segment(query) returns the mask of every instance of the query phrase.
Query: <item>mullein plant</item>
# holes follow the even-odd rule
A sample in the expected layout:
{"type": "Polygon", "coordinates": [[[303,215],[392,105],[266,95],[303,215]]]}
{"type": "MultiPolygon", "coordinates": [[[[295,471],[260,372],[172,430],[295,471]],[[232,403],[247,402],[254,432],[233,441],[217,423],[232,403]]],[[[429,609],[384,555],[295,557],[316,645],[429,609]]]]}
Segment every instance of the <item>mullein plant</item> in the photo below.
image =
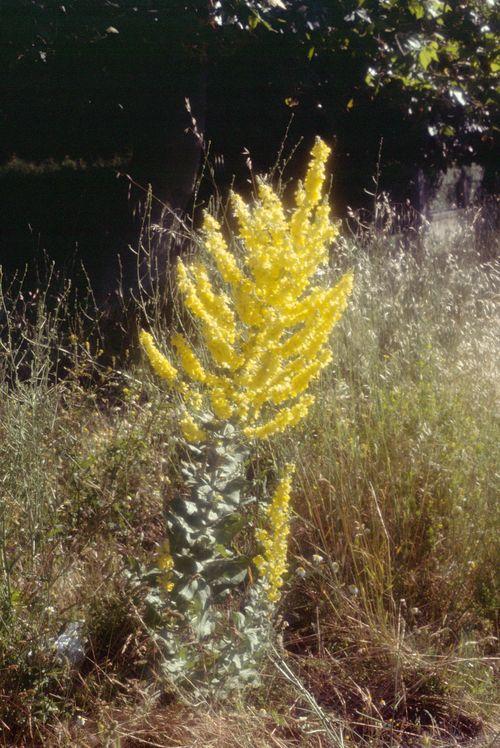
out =
{"type": "Polygon", "coordinates": [[[182,462],[186,491],[166,506],[167,537],[156,560],[168,622],[161,634],[166,670],[172,680],[223,692],[258,680],[258,666],[273,636],[273,618],[286,571],[293,465],[287,465],[275,490],[260,515],[263,526],[254,533],[261,552],[253,558],[238,552],[234,537],[249,525],[247,505],[255,500],[251,483],[246,477],[246,465],[257,440],[265,440],[296,426],[307,414],[315,401],[309,387],[331,360],[330,334],[346,307],[353,282],[352,273],[345,274],[335,286],[325,282],[330,245],[337,235],[324,190],[329,147],[318,138],[313,148],[305,180],[297,185],[294,210],[288,211],[269,183],[260,180],[256,200],[249,206],[235,193],[230,198],[238,229],[229,246],[217,220],[206,212],[202,231],[205,259],[176,265],[178,286],[185,306],[197,323],[199,355],[188,338],[177,332],[171,339],[169,358],[160,351],[149,332],[140,332],[140,343],[155,373],[165,382],[179,412],[179,422],[188,458],[182,462]]]}

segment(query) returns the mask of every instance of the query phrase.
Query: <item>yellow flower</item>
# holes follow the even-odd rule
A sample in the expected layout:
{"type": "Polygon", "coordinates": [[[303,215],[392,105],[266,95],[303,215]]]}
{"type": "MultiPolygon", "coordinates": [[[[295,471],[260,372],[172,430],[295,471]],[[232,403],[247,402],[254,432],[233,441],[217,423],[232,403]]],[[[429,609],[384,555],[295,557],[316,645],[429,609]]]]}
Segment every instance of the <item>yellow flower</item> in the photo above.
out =
{"type": "Polygon", "coordinates": [[[139,338],[140,343],[148,358],[153,369],[158,376],[170,383],[174,382],[177,378],[177,371],[167,358],[159,351],[154,342],[151,334],[143,330],[140,331],[139,338]]]}
{"type": "Polygon", "coordinates": [[[215,260],[219,273],[224,281],[234,286],[238,286],[243,280],[243,274],[237,264],[233,254],[228,250],[227,245],[222,235],[220,226],[214,217],[205,212],[204,219],[203,228],[205,235],[205,247],[215,260]]]}
{"type": "Polygon", "coordinates": [[[312,159],[308,171],[304,184],[304,189],[306,202],[311,206],[315,206],[320,201],[323,186],[325,179],[325,168],[326,162],[330,154],[330,150],[326,144],[318,137],[311,152],[312,159]]]}
{"type": "Polygon", "coordinates": [[[269,530],[263,528],[256,530],[256,537],[262,546],[263,553],[255,557],[254,561],[264,585],[268,599],[272,602],[276,602],[280,596],[279,591],[283,584],[283,576],[287,569],[287,560],[288,538],[290,530],[290,498],[291,484],[294,468],[293,464],[288,464],[284,475],[274,493],[271,502],[266,511],[269,530]]]}
{"type": "Polygon", "coordinates": [[[244,433],[249,437],[262,439],[283,431],[287,428],[294,426],[306,416],[315,399],[313,395],[305,395],[298,400],[295,404],[285,409],[280,410],[275,417],[259,426],[248,426],[244,428],[244,433]]]}
{"type": "Polygon", "coordinates": [[[191,380],[203,383],[206,379],[206,373],[202,365],[189,344],[181,334],[175,334],[172,338],[172,343],[175,348],[185,372],[189,376],[191,380]]]}
{"type": "Polygon", "coordinates": [[[344,312],[353,284],[353,274],[347,273],[332,288],[316,280],[325,271],[330,243],[337,234],[324,193],[329,147],[318,138],[311,152],[311,159],[304,182],[297,187],[294,209],[287,211],[280,197],[266,181],[259,181],[257,199],[248,206],[239,195],[231,194],[231,203],[238,226],[234,244],[239,246],[238,256],[230,249],[215,218],[205,213],[202,232],[209,263],[198,261],[187,266],[179,260],[177,271],[179,288],[185,305],[199,325],[200,342],[209,355],[203,366],[188,342],[182,335],[174,335],[172,342],[185,378],[196,385],[196,396],[174,368],[145,338],[143,344],[156,371],[174,384],[189,410],[201,401],[201,390],[215,417],[221,420],[231,419],[248,437],[266,438],[293,426],[306,416],[314,398],[307,392],[311,384],[331,359],[329,342],[332,329],[344,312]]]}
{"type": "Polygon", "coordinates": [[[203,395],[197,390],[191,387],[186,386],[186,388],[183,392],[183,396],[185,404],[189,406],[196,411],[201,410],[203,405],[203,395]]]}
{"type": "Polygon", "coordinates": [[[205,441],[207,434],[195,421],[190,414],[186,414],[180,421],[181,430],[187,442],[194,444],[200,442],[205,441]]]}
{"type": "Polygon", "coordinates": [[[156,564],[158,569],[162,572],[161,577],[161,582],[164,589],[169,592],[174,588],[174,584],[171,573],[174,568],[174,562],[170,552],[168,540],[165,540],[160,547],[157,556],[156,564]]]}

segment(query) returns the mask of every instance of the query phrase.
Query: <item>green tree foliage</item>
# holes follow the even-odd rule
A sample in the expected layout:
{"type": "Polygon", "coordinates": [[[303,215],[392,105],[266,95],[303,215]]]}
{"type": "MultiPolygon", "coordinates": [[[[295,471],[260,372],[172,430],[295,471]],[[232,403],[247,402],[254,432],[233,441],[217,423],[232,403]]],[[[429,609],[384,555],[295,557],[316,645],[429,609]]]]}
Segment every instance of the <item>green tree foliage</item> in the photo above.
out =
{"type": "MultiPolygon", "coordinates": [[[[131,158],[125,169],[141,184],[152,183],[155,193],[176,209],[187,209],[200,166],[203,144],[211,143],[212,154],[219,155],[216,178],[221,187],[236,175],[236,187],[244,191],[248,176],[243,149],[249,149],[255,171],[266,171],[273,161],[291,118],[290,143],[304,137],[303,158],[315,132],[335,144],[336,204],[338,211],[371,204],[371,184],[382,142],[380,189],[388,190],[396,201],[423,207],[421,187],[454,160],[484,164],[490,192],[494,190],[499,66],[496,4],[490,0],[194,0],[3,0],[0,30],[0,119],[2,126],[0,161],[4,162],[15,154],[28,161],[80,159],[90,162],[122,156],[131,158]]],[[[32,213],[39,202],[28,199],[25,214],[16,219],[16,225],[39,227],[49,246],[55,246],[49,208],[40,218],[32,213]]],[[[4,179],[3,203],[13,202],[6,212],[12,216],[25,201],[27,176],[19,187],[4,179]]],[[[118,215],[124,200],[117,181],[115,196],[107,189],[107,215],[95,218],[98,225],[110,227],[110,215],[118,215]]],[[[77,240],[83,254],[94,251],[95,231],[86,236],[87,218],[77,240]]],[[[74,189],[97,195],[95,185],[82,187],[82,176],[74,189]]],[[[118,240],[122,247],[135,240],[130,235],[118,240]]],[[[26,251],[23,237],[13,253],[26,251]]],[[[106,238],[101,251],[114,252],[106,238]]],[[[10,237],[8,256],[16,241],[10,237]]],[[[52,185],[45,194],[57,194],[52,185]]]]}
{"type": "Polygon", "coordinates": [[[173,67],[180,78],[190,65],[196,78],[207,64],[216,63],[218,74],[224,76],[224,59],[228,64],[250,44],[256,56],[269,56],[269,49],[274,47],[287,61],[293,61],[293,73],[286,82],[285,103],[292,108],[311,105],[313,99],[338,136],[356,122],[355,111],[375,102],[404,134],[406,122],[419,132],[414,136],[429,148],[428,134],[436,147],[434,158],[441,161],[469,151],[472,145],[486,151],[492,146],[491,126],[498,94],[498,36],[494,32],[497,15],[494,0],[469,0],[462,2],[431,0],[201,0],[160,2],[127,0],[104,2],[67,0],[66,4],[49,0],[24,0],[8,3],[4,13],[2,56],[7,65],[48,64],[57,57],[69,64],[92,65],[94,74],[110,81],[104,93],[119,100],[125,98],[118,68],[127,55],[141,55],[143,68],[151,75],[150,63],[173,67]]]}
{"type": "MultiPolygon", "coordinates": [[[[412,134],[415,159],[425,154],[430,166],[442,166],[455,157],[470,158],[471,152],[480,160],[486,160],[492,151],[498,105],[498,85],[500,65],[497,34],[498,12],[494,0],[473,0],[465,2],[448,2],[440,0],[322,0],[255,2],[229,0],[225,4],[242,25],[247,14],[246,28],[253,29],[261,25],[273,34],[287,36],[296,47],[292,56],[301,55],[302,65],[288,99],[290,106],[298,106],[307,98],[314,98],[317,106],[326,109],[328,120],[339,123],[338,133],[341,137],[355,126],[360,134],[364,129],[356,116],[356,108],[366,116],[372,104],[374,113],[381,110],[391,121],[390,127],[398,129],[400,138],[412,134]]],[[[379,122],[378,138],[384,134],[384,126],[379,122]]]]}

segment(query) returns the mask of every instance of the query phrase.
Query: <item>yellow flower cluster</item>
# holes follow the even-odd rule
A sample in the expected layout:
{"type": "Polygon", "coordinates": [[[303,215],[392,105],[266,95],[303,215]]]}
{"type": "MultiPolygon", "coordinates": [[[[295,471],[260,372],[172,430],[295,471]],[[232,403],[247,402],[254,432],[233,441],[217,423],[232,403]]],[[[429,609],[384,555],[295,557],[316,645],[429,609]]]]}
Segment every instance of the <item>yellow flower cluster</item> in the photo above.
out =
{"type": "MultiPolygon", "coordinates": [[[[215,218],[206,213],[203,226],[204,241],[209,263],[178,264],[178,285],[187,308],[198,322],[209,363],[203,365],[187,340],[178,333],[172,340],[180,367],[190,384],[183,383],[177,368],[156,348],[150,334],[142,331],[140,340],[154,370],[181,394],[189,411],[195,416],[194,404],[204,399],[218,419],[231,420],[250,438],[266,438],[297,424],[306,415],[315,399],[306,390],[331,359],[329,339],[332,328],[341,317],[352,289],[353,277],[349,272],[332,288],[317,281],[328,259],[328,246],[337,234],[337,227],[331,220],[327,198],[323,196],[329,147],[318,138],[313,148],[305,182],[296,189],[294,210],[288,211],[270,185],[262,181],[258,186],[258,198],[253,206],[247,205],[240,196],[233,194],[231,200],[238,227],[235,244],[240,251],[230,249],[215,218]],[[214,265],[221,279],[216,286],[208,266],[214,265]]],[[[186,430],[195,432],[190,424],[186,430]]]]}
{"type": "Polygon", "coordinates": [[[206,438],[206,432],[200,427],[189,413],[186,413],[180,422],[182,432],[186,441],[192,444],[203,442],[206,438]]]}
{"type": "Polygon", "coordinates": [[[266,511],[269,524],[269,531],[265,529],[256,530],[256,537],[263,547],[263,554],[255,557],[254,562],[258,569],[265,588],[268,599],[272,602],[276,602],[280,596],[280,589],[283,584],[283,576],[287,568],[287,557],[288,539],[290,528],[290,498],[291,482],[295,466],[288,464],[285,475],[280,482],[266,511]]]}
{"type": "Polygon", "coordinates": [[[157,567],[162,571],[161,580],[163,588],[168,592],[172,590],[174,586],[171,573],[174,567],[174,562],[170,552],[168,541],[165,541],[160,547],[157,557],[157,567]]]}
{"type": "Polygon", "coordinates": [[[155,373],[161,378],[172,384],[177,378],[178,372],[166,357],[159,351],[155,345],[151,334],[143,330],[141,330],[139,337],[139,341],[145,352],[155,373]]]}

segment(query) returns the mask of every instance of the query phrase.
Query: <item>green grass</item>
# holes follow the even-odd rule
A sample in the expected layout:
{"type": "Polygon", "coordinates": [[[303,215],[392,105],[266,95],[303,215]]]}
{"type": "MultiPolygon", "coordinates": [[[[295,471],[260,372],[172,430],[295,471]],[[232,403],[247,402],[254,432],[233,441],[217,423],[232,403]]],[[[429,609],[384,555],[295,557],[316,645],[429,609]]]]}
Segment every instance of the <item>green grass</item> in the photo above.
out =
{"type": "Polygon", "coordinates": [[[317,385],[317,407],[307,423],[271,448],[261,448],[254,470],[263,477],[273,460],[293,457],[297,462],[289,578],[282,606],[285,654],[264,672],[264,687],[223,708],[215,704],[181,705],[173,693],[164,695],[154,667],[159,656],[146,630],[147,592],[134,582],[134,569],[148,565],[164,532],[162,508],[179,484],[174,423],[161,387],[137,359],[133,342],[128,356],[110,366],[106,339],[90,309],[72,303],[70,291],[39,292],[31,296],[5,283],[0,305],[0,711],[3,745],[202,745],[206,746],[457,745],[461,741],[493,740],[498,619],[499,518],[498,513],[498,268],[481,262],[468,232],[442,244],[399,253],[388,234],[365,232],[340,243],[334,255],[332,273],[353,266],[357,285],[349,310],[334,336],[335,363],[317,385]],[[69,622],[83,621],[87,658],[76,670],[54,658],[52,643],[69,622]]]}
{"type": "MultiPolygon", "coordinates": [[[[447,731],[467,716],[472,722],[488,712],[490,702],[494,702],[492,662],[480,656],[495,653],[498,606],[498,461],[498,320],[495,313],[495,285],[498,280],[493,268],[480,265],[466,244],[452,248],[431,247],[417,263],[410,254],[360,253],[347,247],[344,262],[356,265],[356,296],[335,339],[336,365],[322,380],[315,417],[309,422],[298,450],[302,464],[301,485],[297,499],[296,549],[307,576],[295,586],[297,599],[290,613],[294,621],[290,637],[298,653],[325,651],[335,658],[338,694],[333,697],[328,687],[330,704],[348,720],[354,706],[363,715],[357,728],[374,738],[388,719],[398,726],[435,723],[447,731]],[[317,566],[311,560],[314,552],[326,559],[317,566]]],[[[325,694],[322,680],[317,698],[325,694]]]]}

